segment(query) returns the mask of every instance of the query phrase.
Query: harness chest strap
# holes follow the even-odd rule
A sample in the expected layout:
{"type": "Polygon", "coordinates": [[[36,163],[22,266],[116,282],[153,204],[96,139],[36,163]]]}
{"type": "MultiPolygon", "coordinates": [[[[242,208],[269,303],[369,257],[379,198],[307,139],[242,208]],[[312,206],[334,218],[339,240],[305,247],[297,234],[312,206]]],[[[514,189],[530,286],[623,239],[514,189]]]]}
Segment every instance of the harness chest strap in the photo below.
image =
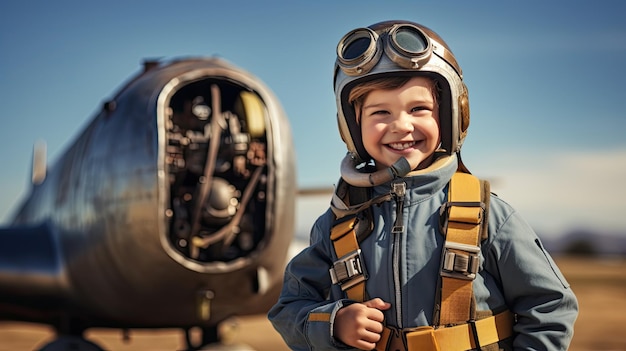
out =
{"type": "Polygon", "coordinates": [[[513,335],[514,315],[508,310],[498,314],[474,322],[448,327],[436,328],[430,327],[421,327],[413,330],[405,331],[400,331],[386,327],[381,335],[381,339],[377,344],[375,350],[378,351],[404,349],[406,341],[406,350],[411,351],[462,351],[478,349],[510,337],[513,335]],[[394,342],[396,343],[393,347],[389,348],[394,342]]]}

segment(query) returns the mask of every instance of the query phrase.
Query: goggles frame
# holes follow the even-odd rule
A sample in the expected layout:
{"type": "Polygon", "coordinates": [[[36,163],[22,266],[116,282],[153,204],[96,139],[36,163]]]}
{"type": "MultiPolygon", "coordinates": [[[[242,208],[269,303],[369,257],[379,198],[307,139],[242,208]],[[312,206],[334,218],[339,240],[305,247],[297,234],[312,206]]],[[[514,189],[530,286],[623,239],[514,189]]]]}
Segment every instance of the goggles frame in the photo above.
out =
{"type": "Polygon", "coordinates": [[[367,74],[380,60],[383,51],[389,59],[402,68],[411,69],[418,69],[428,62],[433,52],[433,46],[432,41],[426,33],[415,25],[403,23],[393,25],[389,31],[380,35],[370,28],[358,28],[351,31],[342,37],[337,46],[337,64],[346,75],[351,76],[356,76],[367,74]],[[418,39],[424,44],[425,48],[420,51],[415,51],[406,48],[398,41],[398,33],[403,29],[407,29],[415,34],[418,39]],[[358,55],[347,59],[344,54],[346,48],[364,38],[369,40],[369,45],[358,55]]]}

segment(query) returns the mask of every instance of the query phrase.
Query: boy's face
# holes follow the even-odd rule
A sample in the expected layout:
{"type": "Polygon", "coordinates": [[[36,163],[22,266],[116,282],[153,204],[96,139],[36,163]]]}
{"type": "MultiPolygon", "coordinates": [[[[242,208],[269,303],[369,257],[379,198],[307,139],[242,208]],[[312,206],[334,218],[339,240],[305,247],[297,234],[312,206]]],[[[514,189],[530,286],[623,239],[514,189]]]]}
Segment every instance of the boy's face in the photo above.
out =
{"type": "Polygon", "coordinates": [[[440,142],[439,120],[438,107],[432,94],[432,82],[426,77],[414,77],[401,87],[391,90],[373,90],[364,99],[360,121],[363,143],[366,150],[376,162],[378,168],[384,168],[390,166],[403,155],[408,161],[412,170],[424,168],[432,164],[432,157],[440,142]]]}

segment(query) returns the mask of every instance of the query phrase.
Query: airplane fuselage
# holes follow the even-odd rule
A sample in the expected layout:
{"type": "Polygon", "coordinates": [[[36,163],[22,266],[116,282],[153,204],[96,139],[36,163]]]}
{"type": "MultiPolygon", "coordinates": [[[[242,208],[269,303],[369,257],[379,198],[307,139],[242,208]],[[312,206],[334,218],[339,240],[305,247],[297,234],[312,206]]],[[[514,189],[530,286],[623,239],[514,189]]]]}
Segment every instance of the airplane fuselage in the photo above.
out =
{"type": "Polygon", "coordinates": [[[219,59],[189,59],[158,65],[147,64],[146,69],[121,89],[97,114],[54,165],[48,169],[43,183],[35,185],[9,227],[0,232],[0,318],[35,321],[57,325],[69,320],[80,328],[96,326],[126,328],[211,326],[233,315],[263,313],[276,299],[293,230],[296,185],[293,147],[288,123],[277,100],[259,80],[219,59]]]}

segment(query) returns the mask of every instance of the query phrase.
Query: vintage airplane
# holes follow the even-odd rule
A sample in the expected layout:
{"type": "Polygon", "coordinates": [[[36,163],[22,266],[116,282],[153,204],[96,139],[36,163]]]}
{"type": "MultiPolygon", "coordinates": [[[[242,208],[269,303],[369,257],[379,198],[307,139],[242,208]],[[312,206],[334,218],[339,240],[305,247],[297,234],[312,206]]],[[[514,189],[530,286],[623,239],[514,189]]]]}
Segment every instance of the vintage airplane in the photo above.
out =
{"type": "Polygon", "coordinates": [[[162,62],[146,60],[142,71],[124,85],[102,108],[54,165],[48,168],[40,153],[34,153],[32,188],[7,228],[0,229],[0,319],[44,323],[55,327],[56,337],[41,350],[100,350],[101,346],[83,338],[84,331],[93,327],[129,329],[138,328],[180,328],[186,331],[187,349],[197,350],[219,342],[218,325],[230,316],[265,313],[277,298],[294,228],[294,203],[296,195],[295,158],[290,128],[279,102],[270,90],[253,75],[219,58],[187,58],[162,62]],[[188,335],[192,328],[202,330],[199,342],[188,335]]]}

